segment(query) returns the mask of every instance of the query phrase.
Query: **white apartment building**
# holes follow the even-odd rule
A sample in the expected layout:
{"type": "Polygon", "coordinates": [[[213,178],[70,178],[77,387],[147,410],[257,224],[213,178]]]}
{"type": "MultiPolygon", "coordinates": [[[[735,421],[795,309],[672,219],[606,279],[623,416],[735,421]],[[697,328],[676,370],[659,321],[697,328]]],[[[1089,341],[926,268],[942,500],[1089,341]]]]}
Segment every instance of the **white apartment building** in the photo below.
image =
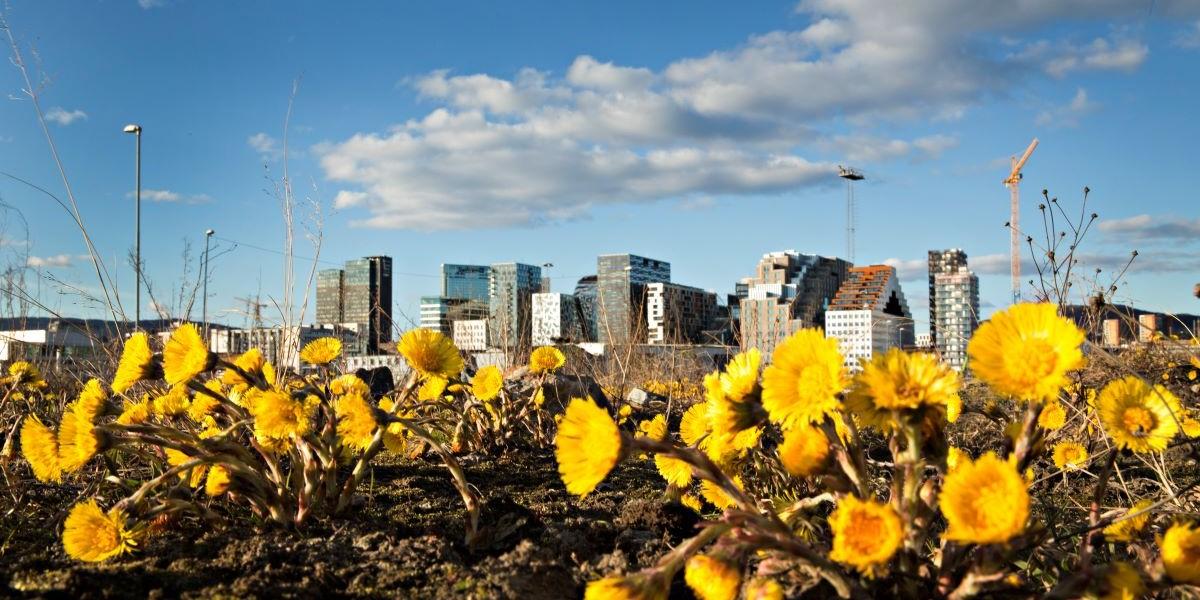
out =
{"type": "Polygon", "coordinates": [[[532,294],[531,325],[532,331],[531,340],[532,346],[545,346],[566,341],[573,342],[583,341],[579,310],[575,296],[569,294],[548,292],[532,294]]]}
{"type": "Polygon", "coordinates": [[[877,353],[882,354],[893,348],[903,347],[903,331],[909,319],[888,314],[879,310],[828,310],[826,314],[826,323],[825,334],[827,338],[836,338],[839,342],[839,349],[845,360],[844,366],[853,373],[862,371],[861,361],[868,361],[877,353]]]}
{"type": "Polygon", "coordinates": [[[461,320],[453,322],[453,333],[452,338],[454,343],[460,350],[470,352],[481,352],[488,349],[488,321],[484,319],[476,319],[472,320],[461,320]]]}

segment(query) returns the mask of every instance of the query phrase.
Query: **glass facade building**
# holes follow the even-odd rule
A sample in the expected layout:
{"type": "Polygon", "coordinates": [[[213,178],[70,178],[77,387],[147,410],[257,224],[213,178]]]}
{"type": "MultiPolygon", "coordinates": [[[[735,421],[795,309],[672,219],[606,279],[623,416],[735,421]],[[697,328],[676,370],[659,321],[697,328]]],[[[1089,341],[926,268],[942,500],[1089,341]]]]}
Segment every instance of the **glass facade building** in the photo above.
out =
{"type": "Polygon", "coordinates": [[[670,263],[629,254],[611,254],[598,256],[597,283],[598,298],[597,307],[597,341],[609,344],[646,343],[645,329],[646,325],[645,309],[646,283],[670,283],[670,263]]]}
{"type": "Polygon", "coordinates": [[[531,321],[531,295],[541,291],[541,267],[519,263],[500,263],[491,265],[489,279],[489,298],[490,308],[489,331],[490,341],[499,347],[507,349],[527,347],[530,343],[531,321]]]}
{"type": "Polygon", "coordinates": [[[441,296],[445,298],[454,298],[487,302],[489,297],[489,281],[490,267],[482,265],[442,264],[441,296]]]}
{"type": "Polygon", "coordinates": [[[377,354],[381,347],[392,340],[392,258],[385,256],[374,256],[345,262],[345,269],[328,269],[320,271],[317,278],[317,324],[353,324],[366,333],[366,349],[369,354],[377,354]]]}

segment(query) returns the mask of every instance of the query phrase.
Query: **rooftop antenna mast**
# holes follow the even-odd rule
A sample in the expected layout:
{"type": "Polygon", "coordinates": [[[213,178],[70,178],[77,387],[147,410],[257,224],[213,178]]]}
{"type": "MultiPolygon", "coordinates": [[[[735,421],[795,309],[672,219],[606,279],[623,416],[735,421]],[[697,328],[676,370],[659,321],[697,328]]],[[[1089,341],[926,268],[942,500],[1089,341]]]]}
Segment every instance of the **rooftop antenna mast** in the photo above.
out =
{"type": "Polygon", "coordinates": [[[1018,159],[1014,156],[1010,158],[1011,162],[1011,171],[1009,176],[1003,180],[1004,185],[1010,189],[1010,220],[1007,224],[1010,230],[1010,263],[1012,300],[1013,304],[1019,303],[1021,295],[1020,274],[1019,182],[1024,177],[1021,171],[1038,145],[1039,140],[1035,137],[1022,156],[1018,159]]]}
{"type": "Polygon", "coordinates": [[[846,216],[846,228],[847,258],[851,263],[855,263],[855,228],[856,214],[854,190],[854,182],[866,179],[862,172],[852,167],[843,167],[838,165],[839,176],[847,181],[846,216]]]}

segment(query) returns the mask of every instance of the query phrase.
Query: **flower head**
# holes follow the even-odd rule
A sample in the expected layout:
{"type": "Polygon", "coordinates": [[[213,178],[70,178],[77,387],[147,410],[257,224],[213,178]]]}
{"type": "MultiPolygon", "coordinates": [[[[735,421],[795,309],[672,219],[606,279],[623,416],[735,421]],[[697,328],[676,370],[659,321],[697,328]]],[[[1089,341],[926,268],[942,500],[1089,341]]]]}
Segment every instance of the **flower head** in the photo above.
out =
{"type": "Polygon", "coordinates": [[[687,561],[685,569],[685,581],[699,600],[736,600],[741,584],[741,569],[739,565],[715,556],[701,554],[697,554],[687,561]]]}
{"type": "Polygon", "coordinates": [[[761,360],[760,351],[755,347],[734,356],[726,367],[724,372],[720,377],[720,383],[723,394],[732,401],[740,401],[753,392],[758,383],[759,371],[761,360]]]}
{"type": "MultiPolygon", "coordinates": [[[[264,366],[266,362],[261,350],[257,348],[252,348],[234,359],[233,364],[247,374],[262,377],[264,366]]],[[[232,387],[253,385],[236,370],[227,368],[222,373],[220,379],[222,384],[232,387]]]]}
{"type": "Polygon", "coordinates": [[[556,452],[559,473],[569,492],[581,496],[586,496],[602,481],[621,459],[623,440],[616,424],[605,410],[599,407],[590,399],[573,398],[567,406],[555,440],[556,452]]]}
{"type": "Polygon", "coordinates": [[[608,577],[587,583],[584,600],[667,600],[667,588],[656,578],[636,574],[631,576],[621,577],[608,577]]]}
{"type": "Polygon", "coordinates": [[[338,420],[337,425],[337,433],[341,444],[358,452],[364,451],[372,444],[378,424],[375,418],[374,411],[361,394],[350,394],[339,397],[334,408],[338,420]]]}
{"type": "Polygon", "coordinates": [[[655,465],[659,474],[671,485],[682,488],[690,484],[693,477],[693,473],[691,465],[685,461],[661,454],[656,454],[654,458],[655,465]]]}
{"type": "Polygon", "coordinates": [[[327,364],[337,359],[342,354],[342,341],[333,337],[322,337],[307,343],[301,350],[300,355],[300,359],[305,362],[314,365],[322,365],[327,364]]]}
{"type": "Polygon", "coordinates": [[[78,560],[93,562],[101,561],[133,550],[137,545],[135,537],[126,527],[124,514],[115,508],[106,513],[100,509],[93,499],[74,505],[64,523],[63,544],[68,555],[78,560]]]}
{"type": "Polygon", "coordinates": [[[479,369],[476,373],[471,382],[471,389],[476,398],[484,402],[492,400],[498,396],[503,385],[503,376],[499,368],[493,365],[488,365],[479,369]]]}
{"type": "Polygon", "coordinates": [[[784,431],[784,439],[778,450],[781,463],[788,472],[797,477],[807,477],[817,472],[824,464],[830,449],[829,440],[819,428],[809,425],[800,425],[784,431]]]}
{"type": "Polygon", "coordinates": [[[1133,375],[1108,383],[1097,398],[1100,420],[1105,430],[1118,447],[1138,452],[1151,452],[1164,450],[1171,439],[1179,432],[1182,419],[1186,416],[1177,397],[1160,384],[1152,388],[1133,375]]]}
{"type": "Polygon", "coordinates": [[[30,415],[24,422],[21,429],[21,448],[23,456],[30,464],[35,476],[39,481],[48,482],[57,482],[62,480],[62,468],[59,461],[57,440],[53,431],[46,426],[34,415],[30,415]]]}
{"type": "Polygon", "coordinates": [[[415,370],[424,376],[439,376],[445,378],[457,377],[463,368],[463,360],[458,350],[450,339],[439,331],[429,329],[419,328],[405,333],[398,344],[398,350],[415,370]]]}
{"type": "Polygon", "coordinates": [[[211,467],[208,472],[205,482],[205,493],[211,497],[216,497],[225,493],[228,489],[231,482],[231,478],[229,470],[225,466],[217,464],[211,467]]]}
{"type": "Polygon", "coordinates": [[[1136,502],[1117,520],[1103,529],[1103,534],[1108,541],[1133,542],[1145,528],[1151,516],[1149,509],[1155,503],[1150,499],[1143,499],[1136,502]]]}
{"type": "Polygon", "coordinates": [[[369,386],[360,378],[356,375],[351,373],[339,376],[330,382],[330,391],[337,396],[353,393],[358,393],[367,396],[370,392],[369,386]]]}
{"type": "Polygon", "coordinates": [[[903,542],[903,529],[899,516],[891,506],[871,499],[861,500],[853,496],[846,496],[840,500],[836,509],[828,518],[833,534],[833,540],[830,558],[838,562],[849,565],[861,572],[870,575],[878,568],[885,566],[903,542]]]}
{"type": "Polygon", "coordinates": [[[786,429],[802,423],[819,423],[840,408],[841,404],[836,396],[846,387],[843,369],[844,360],[838,349],[838,341],[833,338],[825,338],[819,329],[802,329],[781,343],[774,351],[772,363],[763,373],[762,403],[772,421],[786,429]]]}
{"type": "Polygon", "coordinates": [[[1045,403],[1038,419],[1038,425],[1050,431],[1061,429],[1065,424],[1066,420],[1066,411],[1062,402],[1055,400],[1045,403]]]}
{"type": "Polygon", "coordinates": [[[308,433],[312,427],[312,416],[318,404],[310,402],[302,402],[295,400],[289,394],[275,390],[264,391],[252,389],[249,394],[248,402],[250,413],[254,420],[254,430],[257,438],[271,440],[287,440],[308,433]]]}
{"type": "Polygon", "coordinates": [[[975,374],[1000,393],[1025,401],[1046,401],[1055,398],[1060,390],[1069,383],[1067,376],[1069,372],[1083,366],[1084,360],[1080,347],[1084,339],[1084,333],[1069,320],[1058,315],[1056,306],[1049,303],[1022,303],[993,315],[990,320],[980,326],[968,344],[970,365],[975,374]]]}
{"type": "Polygon", "coordinates": [[[650,419],[641,421],[638,425],[637,438],[645,437],[657,441],[661,441],[665,439],[667,434],[667,424],[665,415],[660,414],[650,419]]]}
{"type": "Polygon", "coordinates": [[[75,472],[84,466],[101,448],[103,442],[86,410],[69,410],[64,413],[59,426],[58,437],[59,462],[64,472],[75,472]]]}
{"type": "Polygon", "coordinates": [[[855,379],[855,385],[847,399],[847,409],[866,424],[888,432],[897,425],[893,418],[893,411],[913,413],[919,410],[931,411],[929,415],[941,424],[948,420],[951,406],[958,410],[962,401],[958,398],[959,376],[933,354],[905,352],[899,349],[892,349],[884,354],[878,354],[863,365],[863,370],[855,379]]]}
{"type": "MultiPolygon", "coordinates": [[[[701,494],[706,501],[719,509],[723,510],[735,505],[738,502],[724,488],[707,479],[701,480],[700,490],[701,494]]],[[[739,476],[736,476],[731,479],[735,487],[742,490],[742,482],[739,476]]]]}
{"type": "Polygon", "coordinates": [[[15,385],[38,389],[48,386],[42,378],[40,372],[36,366],[26,361],[15,361],[8,368],[9,376],[6,382],[15,385]]]}
{"type": "Polygon", "coordinates": [[[566,364],[566,360],[564,354],[556,348],[551,346],[543,346],[533,350],[530,356],[529,367],[530,372],[534,374],[549,373],[553,373],[566,364]]]}
{"type": "Polygon", "coordinates": [[[126,340],[118,366],[111,386],[114,393],[124,393],[138,381],[156,379],[162,376],[162,367],[154,359],[153,353],[150,348],[148,335],[144,332],[135,332],[126,340]]]}
{"type": "Polygon", "coordinates": [[[782,587],[777,581],[767,578],[757,578],[750,581],[746,586],[744,593],[745,600],[784,600],[784,595],[782,587]]]}
{"type": "Polygon", "coordinates": [[[215,363],[215,355],[211,354],[197,327],[193,324],[187,323],[174,330],[167,342],[163,354],[163,370],[167,383],[173,386],[190,380],[213,367],[215,363]]]}
{"type": "Polygon", "coordinates": [[[144,395],[140,400],[133,402],[127,400],[124,404],[122,411],[116,420],[116,423],[122,425],[138,425],[149,421],[152,413],[150,399],[144,395]]]}
{"type": "Polygon", "coordinates": [[[1103,577],[1104,594],[1098,598],[1102,600],[1136,600],[1143,597],[1146,592],[1146,587],[1139,570],[1127,562],[1119,561],[1110,564],[1105,570],[1103,577]]]}
{"type": "Polygon", "coordinates": [[[189,390],[186,384],[180,384],[172,387],[168,393],[153,398],[151,406],[153,413],[161,417],[172,417],[180,415],[188,411],[190,404],[189,390]]]}
{"type": "Polygon", "coordinates": [[[698,403],[688,408],[684,413],[681,419],[680,428],[680,435],[685,444],[692,446],[697,446],[709,432],[708,413],[707,405],[703,403],[698,403]]]}
{"type": "Polygon", "coordinates": [[[446,391],[449,382],[445,377],[434,375],[427,378],[418,390],[418,399],[422,401],[432,401],[440,399],[446,391]]]}
{"type": "Polygon", "coordinates": [[[1200,584],[1200,527],[1183,523],[1178,523],[1168,528],[1161,541],[1161,551],[1163,564],[1169,577],[1176,582],[1190,584],[1200,584]]]}
{"type": "Polygon", "coordinates": [[[1058,443],[1053,447],[1052,456],[1055,466],[1060,469],[1067,470],[1076,470],[1081,469],[1086,466],[1088,459],[1088,453],[1085,447],[1078,443],[1070,441],[1063,441],[1058,443]]]}
{"type": "MultiPolygon", "coordinates": [[[[405,428],[402,423],[394,422],[390,422],[387,426],[384,432],[383,440],[385,449],[389,452],[396,453],[400,453],[404,451],[407,445],[405,437],[405,428]]],[[[381,410],[390,415],[394,415],[396,406],[394,402],[389,398],[385,398],[380,401],[379,405],[381,410]]]]}
{"type": "Polygon", "coordinates": [[[963,542],[983,544],[1006,542],[1024,531],[1029,512],[1029,496],[1025,481],[1013,464],[989,452],[973,462],[965,457],[946,476],[939,499],[939,505],[948,522],[948,527],[944,535],[946,539],[963,542]]]}

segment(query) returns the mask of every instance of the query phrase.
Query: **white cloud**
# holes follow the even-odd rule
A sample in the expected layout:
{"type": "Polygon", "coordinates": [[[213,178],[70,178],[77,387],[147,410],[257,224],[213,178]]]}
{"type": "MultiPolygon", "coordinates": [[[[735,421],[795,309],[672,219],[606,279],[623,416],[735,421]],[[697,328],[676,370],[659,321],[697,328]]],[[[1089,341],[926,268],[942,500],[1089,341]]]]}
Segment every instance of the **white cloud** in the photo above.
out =
{"type": "Polygon", "coordinates": [[[913,259],[887,258],[882,264],[895,268],[899,278],[903,281],[909,281],[925,279],[928,277],[928,260],[913,259]]]}
{"type": "Polygon", "coordinates": [[[1077,126],[1081,117],[1097,109],[1098,105],[1090,99],[1085,89],[1080,86],[1070,101],[1064,105],[1050,107],[1038,113],[1034,123],[1040,126],[1069,127],[1077,126]]]}
{"type": "Polygon", "coordinates": [[[836,151],[852,162],[878,162],[906,158],[914,160],[935,159],[945,151],[958,145],[958,140],[954,136],[939,134],[910,140],[892,139],[881,138],[869,135],[841,135],[822,141],[821,145],[836,151]]]}
{"type": "MultiPolygon", "coordinates": [[[[142,198],[152,202],[169,203],[201,204],[211,202],[213,199],[206,194],[193,194],[189,195],[169,190],[142,189],[142,198]]],[[[129,192],[126,196],[134,197],[134,192],[129,192]]]]}
{"type": "Polygon", "coordinates": [[[69,111],[57,106],[49,109],[45,114],[45,119],[63,126],[69,125],[78,120],[86,120],[88,116],[84,111],[77,109],[69,111]]]}
{"type": "Polygon", "coordinates": [[[1195,49],[1200,48],[1200,20],[1192,23],[1183,30],[1177,33],[1173,41],[1175,46],[1186,49],[1195,49]]]}
{"type": "Polygon", "coordinates": [[[1153,217],[1147,213],[1123,219],[1105,219],[1100,221],[1097,227],[1101,231],[1119,238],[1152,242],[1168,242],[1173,244],[1186,243],[1193,243],[1200,240],[1200,219],[1191,219],[1172,217],[1153,217]]]}
{"type": "Polygon", "coordinates": [[[256,152],[266,158],[274,159],[279,157],[282,152],[279,142],[271,136],[262,132],[247,137],[247,144],[256,152]]]}
{"type": "Polygon", "coordinates": [[[1131,71],[1141,66],[1148,56],[1149,50],[1147,45],[1135,39],[1117,39],[1097,38],[1088,44],[1078,45],[1064,43],[1055,45],[1043,43],[1032,45],[1026,50],[1025,57],[1040,63],[1044,71],[1051,76],[1061,78],[1073,71],[1094,70],[1106,70],[1131,71]]]}
{"type": "Polygon", "coordinates": [[[73,260],[73,256],[66,254],[59,254],[59,255],[44,257],[31,256],[28,258],[27,265],[34,268],[60,268],[71,267],[73,260]]]}
{"type": "MultiPolygon", "coordinates": [[[[1044,72],[1062,76],[1085,69],[1131,70],[1147,59],[1146,46],[1121,30],[1081,45],[1065,38],[1026,40],[1025,31],[1062,31],[1053,25],[1064,20],[1139,17],[1143,9],[1125,0],[1049,0],[1013,3],[1009,0],[894,2],[870,0],[805,0],[796,8],[811,24],[798,31],[775,31],[750,37],[744,45],[671,62],[658,70],[577,56],[561,74],[526,68],[509,77],[480,73],[459,75],[443,69],[407,80],[422,99],[435,104],[425,116],[314,147],[328,179],[346,184],[336,195],[335,206],[369,213],[359,224],[379,227],[461,228],[526,224],[584,216],[593,206],[709,196],[781,193],[830,180],[831,166],[802,156],[821,149],[853,162],[932,159],[957,144],[955,136],[934,131],[911,136],[893,134],[919,116],[938,122],[960,118],[972,107],[1044,72]]],[[[1166,17],[1200,15],[1200,8],[1179,0],[1164,0],[1155,10],[1166,17]]],[[[275,141],[261,133],[250,141],[259,152],[278,151],[275,141]]],[[[1086,93],[1072,104],[1079,113],[1090,106],[1086,93]]]]}

